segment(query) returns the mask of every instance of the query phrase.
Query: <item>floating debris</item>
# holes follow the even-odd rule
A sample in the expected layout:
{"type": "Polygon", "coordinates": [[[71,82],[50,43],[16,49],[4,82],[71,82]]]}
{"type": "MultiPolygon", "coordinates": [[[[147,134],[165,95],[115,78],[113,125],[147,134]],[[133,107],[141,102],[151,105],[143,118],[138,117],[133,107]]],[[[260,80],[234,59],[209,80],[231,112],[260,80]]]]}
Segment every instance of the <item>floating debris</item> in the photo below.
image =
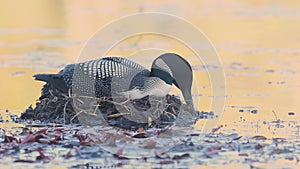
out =
{"type": "Polygon", "coordinates": [[[293,112],[288,112],[289,117],[290,116],[294,116],[296,114],[293,112]]]}
{"type": "Polygon", "coordinates": [[[253,114],[257,114],[258,112],[258,110],[251,110],[250,112],[253,114]]]}
{"type": "MultiPolygon", "coordinates": [[[[94,133],[90,133],[86,126],[65,125],[61,127],[43,125],[39,128],[33,127],[24,127],[22,132],[17,132],[13,133],[7,130],[0,131],[4,138],[0,143],[1,148],[0,153],[3,160],[10,160],[12,165],[20,165],[20,163],[31,163],[31,165],[52,165],[52,162],[63,161],[68,167],[75,166],[100,166],[104,167],[119,166],[130,166],[134,164],[137,168],[144,166],[150,166],[159,167],[163,166],[173,168],[175,164],[178,168],[197,165],[212,165],[219,166],[230,164],[226,161],[239,164],[241,163],[251,165],[257,162],[264,164],[272,163],[277,160],[284,160],[299,163],[299,145],[293,139],[297,139],[296,134],[289,138],[281,137],[274,137],[270,138],[262,134],[250,136],[244,136],[239,133],[233,132],[228,132],[225,127],[220,126],[215,128],[211,133],[202,133],[198,131],[185,136],[181,140],[181,141],[165,152],[160,152],[155,150],[162,143],[158,140],[157,133],[164,131],[148,131],[140,128],[136,131],[128,131],[124,130],[115,132],[108,130],[95,131],[94,133]],[[151,158],[143,156],[138,156],[134,157],[126,156],[128,150],[123,147],[125,143],[131,144],[140,148],[140,151],[154,150],[151,158]],[[105,145],[116,148],[112,151],[107,151],[102,149],[101,145],[105,145]],[[105,163],[95,163],[95,160],[100,161],[105,160],[105,163]]],[[[265,124],[261,121],[261,125],[272,124],[271,122],[265,120],[265,124]]],[[[280,121],[282,124],[295,122],[288,122],[280,121]]],[[[172,135],[173,139],[178,136],[172,135]]],[[[251,124],[255,122],[247,122],[251,124]]]]}
{"type": "Polygon", "coordinates": [[[239,109],[238,112],[243,113],[247,112],[253,114],[257,114],[258,112],[258,110],[256,109],[239,109]]]}
{"type": "Polygon", "coordinates": [[[24,72],[19,71],[11,73],[11,76],[23,76],[27,73],[24,72]]]}
{"type": "Polygon", "coordinates": [[[253,136],[252,139],[259,140],[266,140],[268,139],[264,136],[263,136],[257,135],[259,136],[253,136]]]}
{"type": "Polygon", "coordinates": [[[267,84],[271,84],[282,85],[286,83],[285,81],[270,81],[268,82],[267,83],[267,84]]]}

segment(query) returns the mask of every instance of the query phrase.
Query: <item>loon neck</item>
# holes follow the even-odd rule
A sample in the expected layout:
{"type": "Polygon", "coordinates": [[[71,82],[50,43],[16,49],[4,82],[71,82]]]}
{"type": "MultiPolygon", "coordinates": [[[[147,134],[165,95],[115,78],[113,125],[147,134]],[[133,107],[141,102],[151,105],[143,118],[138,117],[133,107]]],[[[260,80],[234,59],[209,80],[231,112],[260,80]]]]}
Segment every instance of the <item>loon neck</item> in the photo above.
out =
{"type": "Polygon", "coordinates": [[[157,77],[161,79],[166,83],[170,85],[172,85],[172,80],[173,80],[172,76],[168,73],[162,70],[154,68],[151,68],[151,72],[150,75],[154,77],[157,77]]]}

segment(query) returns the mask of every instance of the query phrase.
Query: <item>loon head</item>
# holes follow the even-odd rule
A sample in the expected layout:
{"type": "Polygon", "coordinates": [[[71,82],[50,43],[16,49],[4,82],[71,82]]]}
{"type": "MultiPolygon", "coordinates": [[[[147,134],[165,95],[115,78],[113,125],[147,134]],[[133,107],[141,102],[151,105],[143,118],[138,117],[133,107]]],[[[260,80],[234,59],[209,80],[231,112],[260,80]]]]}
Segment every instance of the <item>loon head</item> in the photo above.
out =
{"type": "Polygon", "coordinates": [[[153,61],[151,69],[151,76],[155,76],[158,77],[170,85],[174,84],[178,89],[180,89],[186,103],[191,110],[193,112],[194,112],[194,108],[191,90],[193,78],[193,74],[192,69],[190,65],[185,59],[178,55],[173,53],[166,53],[161,55],[153,61]]]}

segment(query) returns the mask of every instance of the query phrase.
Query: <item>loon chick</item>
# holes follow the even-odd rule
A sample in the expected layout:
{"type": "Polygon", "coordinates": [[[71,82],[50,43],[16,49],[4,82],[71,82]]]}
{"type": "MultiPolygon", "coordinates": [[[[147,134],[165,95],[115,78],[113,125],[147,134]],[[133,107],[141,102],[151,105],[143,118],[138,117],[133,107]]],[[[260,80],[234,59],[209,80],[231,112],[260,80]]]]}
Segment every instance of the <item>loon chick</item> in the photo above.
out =
{"type": "Polygon", "coordinates": [[[167,95],[171,89],[172,83],[181,90],[183,96],[185,101],[194,112],[193,99],[192,101],[191,89],[193,78],[192,69],[189,63],[179,55],[171,53],[166,53],[161,55],[153,61],[150,72],[144,67],[128,59],[120,57],[107,57],[80,63],[67,65],[66,67],[57,74],[34,74],[35,80],[43,81],[48,83],[53,87],[64,93],[68,93],[69,90],[78,92],[82,95],[93,95],[99,98],[102,97],[108,97],[112,96],[112,92],[118,93],[130,99],[140,99],[150,95],[161,97],[163,97],[167,95]]]}

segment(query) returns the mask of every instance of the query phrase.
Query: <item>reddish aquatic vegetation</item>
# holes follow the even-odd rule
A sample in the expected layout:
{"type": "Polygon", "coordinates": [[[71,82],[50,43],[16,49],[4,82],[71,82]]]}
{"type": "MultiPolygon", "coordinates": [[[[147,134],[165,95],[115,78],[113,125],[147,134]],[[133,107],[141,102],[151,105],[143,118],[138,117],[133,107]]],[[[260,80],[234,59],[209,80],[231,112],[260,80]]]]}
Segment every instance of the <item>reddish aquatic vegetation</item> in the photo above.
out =
{"type": "MultiPolygon", "coordinates": [[[[172,135],[172,138],[181,138],[171,149],[166,151],[156,150],[156,148],[160,148],[161,144],[160,139],[165,139],[163,130],[145,130],[138,133],[136,131],[108,130],[109,129],[102,130],[96,129],[93,133],[91,129],[86,133],[82,133],[81,126],[72,129],[72,125],[70,128],[64,127],[44,127],[35,131],[34,126],[31,130],[32,132],[9,135],[3,134],[3,140],[0,146],[0,153],[3,159],[6,159],[9,155],[15,162],[33,163],[37,164],[50,162],[54,159],[62,158],[68,163],[75,163],[84,165],[88,160],[88,163],[104,160],[125,160],[121,162],[118,162],[118,166],[130,165],[138,163],[137,166],[152,165],[158,167],[161,165],[179,166],[183,168],[185,164],[192,165],[202,164],[207,165],[211,164],[211,159],[218,165],[222,165],[222,159],[229,159],[225,163],[233,163],[231,161],[236,161],[250,165],[254,163],[268,163],[275,159],[283,159],[289,162],[299,163],[299,146],[297,140],[291,140],[288,138],[275,137],[270,139],[262,135],[255,135],[251,137],[239,135],[236,131],[226,133],[226,128],[222,129],[222,132],[217,131],[214,133],[202,133],[182,134],[177,130],[166,129],[165,132],[180,133],[172,135]],[[149,155],[154,155],[154,158],[142,155],[128,158],[128,149],[124,148],[129,144],[138,148],[142,151],[148,151],[154,148],[154,154],[149,153],[149,155]],[[106,155],[109,151],[102,151],[101,146],[114,148],[110,156],[106,155]],[[22,157],[26,152],[26,158],[22,157]],[[41,146],[43,149],[36,148],[41,146]],[[53,144],[57,145],[51,146],[53,144]]],[[[117,166],[116,162],[105,166],[117,166]]]]}
{"type": "Polygon", "coordinates": [[[121,156],[123,153],[123,149],[119,149],[115,154],[114,152],[114,155],[121,156]]]}
{"type": "Polygon", "coordinates": [[[132,132],[131,134],[130,132],[125,130],[123,133],[125,134],[123,135],[132,136],[132,132]]]}
{"type": "Polygon", "coordinates": [[[9,136],[5,135],[4,142],[11,143],[11,142],[16,141],[18,144],[18,139],[12,136],[9,136]]]}
{"type": "Polygon", "coordinates": [[[239,140],[244,136],[240,136],[238,137],[231,139],[233,140],[239,140]]]}
{"type": "Polygon", "coordinates": [[[117,146],[116,141],[116,137],[109,137],[107,141],[107,144],[110,146],[116,147],[117,146]]]}
{"type": "Polygon", "coordinates": [[[29,134],[22,140],[21,144],[27,143],[30,142],[35,142],[37,140],[35,136],[32,135],[34,134],[29,134]]]}
{"type": "MultiPolygon", "coordinates": [[[[17,141],[15,140],[13,140],[11,145],[13,146],[11,147],[17,147],[18,145],[17,141]]],[[[20,141],[19,140],[19,142],[20,142],[20,141]]]]}
{"type": "Polygon", "coordinates": [[[29,163],[34,163],[36,161],[24,159],[18,159],[13,162],[29,163]]]}
{"type": "Polygon", "coordinates": [[[45,134],[48,130],[48,128],[44,128],[36,132],[38,134],[43,134],[41,133],[45,134]]]}
{"type": "Polygon", "coordinates": [[[139,133],[132,136],[134,138],[148,138],[149,136],[149,134],[147,133],[139,133]]]}
{"type": "Polygon", "coordinates": [[[175,155],[171,158],[174,160],[179,160],[189,158],[191,157],[189,153],[184,153],[186,154],[179,155],[175,155]]]}
{"type": "Polygon", "coordinates": [[[40,138],[47,138],[48,136],[42,133],[38,133],[36,134],[28,134],[21,142],[21,144],[25,144],[26,143],[39,141],[40,138]]]}
{"type": "Polygon", "coordinates": [[[151,139],[152,140],[147,140],[145,143],[144,148],[151,149],[156,147],[157,142],[155,140],[151,139]]]}
{"type": "Polygon", "coordinates": [[[121,142],[130,142],[134,141],[134,138],[130,137],[129,137],[126,135],[120,135],[120,138],[119,138],[121,142]]]}
{"type": "Polygon", "coordinates": [[[96,144],[101,144],[105,142],[99,138],[91,136],[90,139],[96,144]]]}
{"type": "Polygon", "coordinates": [[[54,136],[54,140],[53,141],[63,140],[64,139],[60,136],[62,135],[56,134],[52,135],[54,136]]]}
{"type": "Polygon", "coordinates": [[[82,146],[92,146],[93,144],[93,143],[86,141],[81,141],[80,144],[82,146]]]}
{"type": "Polygon", "coordinates": [[[84,134],[78,134],[77,132],[74,134],[72,135],[77,138],[79,140],[79,144],[82,146],[92,146],[94,143],[95,140],[97,143],[97,139],[94,138],[92,134],[88,134],[82,135],[84,134]]]}
{"type": "Polygon", "coordinates": [[[208,152],[215,152],[220,150],[223,148],[220,146],[216,146],[212,147],[208,147],[206,150],[208,152]]]}
{"type": "Polygon", "coordinates": [[[248,153],[239,153],[238,156],[247,156],[245,157],[249,156],[248,153]]]}
{"type": "Polygon", "coordinates": [[[5,153],[9,152],[8,151],[8,149],[0,149],[0,154],[5,153]]]}
{"type": "Polygon", "coordinates": [[[71,154],[71,151],[69,151],[65,154],[61,156],[65,158],[66,159],[68,159],[74,156],[71,154]]]}
{"type": "Polygon", "coordinates": [[[123,149],[119,149],[116,153],[113,153],[113,156],[118,159],[123,160],[128,160],[129,158],[122,156],[123,152],[123,149]]]}
{"type": "Polygon", "coordinates": [[[161,161],[157,164],[163,165],[170,164],[174,164],[174,161],[172,160],[163,160],[161,161]]]}
{"type": "Polygon", "coordinates": [[[40,161],[41,160],[46,161],[51,159],[46,155],[45,156],[44,150],[40,149],[36,151],[40,152],[39,153],[39,156],[36,157],[36,160],[40,161]]]}
{"type": "Polygon", "coordinates": [[[213,140],[209,139],[211,140],[206,140],[203,142],[210,143],[216,143],[218,141],[215,139],[213,140]]]}
{"type": "Polygon", "coordinates": [[[87,137],[81,134],[77,134],[77,131],[73,136],[77,137],[80,142],[84,141],[86,138],[87,137]]]}
{"type": "Polygon", "coordinates": [[[73,146],[73,149],[77,152],[75,153],[80,154],[81,152],[80,148],[76,146],[73,146]]]}
{"type": "Polygon", "coordinates": [[[268,139],[264,136],[263,136],[257,135],[259,136],[253,136],[252,139],[259,140],[266,140],[268,139]]]}
{"type": "Polygon", "coordinates": [[[140,133],[144,131],[144,128],[139,128],[135,131],[139,133],[140,133]]]}
{"type": "Polygon", "coordinates": [[[54,128],[54,131],[62,133],[63,131],[64,133],[64,128],[54,128]]]}

